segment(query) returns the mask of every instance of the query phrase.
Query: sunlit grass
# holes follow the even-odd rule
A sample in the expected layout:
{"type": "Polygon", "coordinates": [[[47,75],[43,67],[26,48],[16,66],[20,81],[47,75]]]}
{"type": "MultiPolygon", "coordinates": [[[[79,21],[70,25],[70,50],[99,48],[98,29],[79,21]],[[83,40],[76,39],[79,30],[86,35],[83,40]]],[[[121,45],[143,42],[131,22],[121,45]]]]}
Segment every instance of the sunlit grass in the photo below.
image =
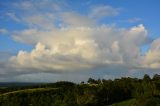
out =
{"type": "Polygon", "coordinates": [[[27,93],[40,92],[49,91],[59,89],[57,88],[35,88],[31,89],[27,89],[15,91],[8,92],[0,95],[1,96],[10,95],[10,94],[23,93],[27,93]]]}

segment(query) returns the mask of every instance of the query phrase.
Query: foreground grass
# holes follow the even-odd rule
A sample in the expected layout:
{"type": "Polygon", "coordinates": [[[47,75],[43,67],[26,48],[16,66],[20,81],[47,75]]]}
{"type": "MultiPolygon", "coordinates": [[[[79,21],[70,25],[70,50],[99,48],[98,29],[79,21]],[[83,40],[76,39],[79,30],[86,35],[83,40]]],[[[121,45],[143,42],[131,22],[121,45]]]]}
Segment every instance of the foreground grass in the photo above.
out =
{"type": "Polygon", "coordinates": [[[136,101],[136,99],[132,99],[128,100],[117,103],[110,105],[108,106],[137,106],[136,101]]]}

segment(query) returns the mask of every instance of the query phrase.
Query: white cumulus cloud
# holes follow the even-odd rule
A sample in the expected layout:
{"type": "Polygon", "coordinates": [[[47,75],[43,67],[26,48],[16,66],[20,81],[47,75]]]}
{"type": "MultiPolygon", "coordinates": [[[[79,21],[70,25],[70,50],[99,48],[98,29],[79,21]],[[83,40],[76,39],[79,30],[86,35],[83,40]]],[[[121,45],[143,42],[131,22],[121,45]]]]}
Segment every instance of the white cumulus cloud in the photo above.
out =
{"type": "Polygon", "coordinates": [[[144,58],[145,58],[144,61],[144,63],[145,67],[156,68],[160,68],[160,39],[155,39],[157,40],[154,40],[150,46],[150,48],[148,52],[146,54],[144,58]]]}
{"type": "MultiPolygon", "coordinates": [[[[82,8],[82,11],[74,10],[71,6],[64,2],[53,2],[49,0],[45,0],[40,2],[32,1],[27,1],[15,2],[12,6],[14,7],[12,12],[5,13],[13,20],[24,27],[13,31],[13,35],[11,35],[14,41],[26,44],[27,45],[32,45],[33,49],[27,51],[25,48],[18,51],[16,55],[6,58],[9,60],[0,63],[0,75],[4,76],[8,74],[18,75],[38,73],[49,73],[76,72],[92,70],[100,70],[107,71],[109,74],[110,71],[118,75],[125,70],[131,70],[150,69],[156,69],[160,68],[160,41],[158,38],[152,42],[151,41],[147,30],[143,24],[141,24],[127,28],[118,27],[101,22],[105,17],[107,21],[108,16],[115,16],[119,14],[121,9],[117,8],[107,5],[91,6],[84,11],[82,8]],[[141,50],[146,44],[150,45],[150,49],[146,53],[142,54],[141,50]],[[116,70],[120,70],[119,72],[116,70]]],[[[139,22],[140,19],[134,18],[127,21],[134,22],[139,22]]],[[[0,33],[5,32],[5,30],[1,28],[0,33]]],[[[125,71],[123,75],[127,73],[125,71]]]]}
{"type": "Polygon", "coordinates": [[[22,42],[30,44],[36,44],[35,48],[31,52],[23,51],[19,51],[18,56],[13,56],[10,60],[13,64],[14,67],[21,69],[25,68],[41,70],[42,71],[52,71],[50,72],[77,70],[87,69],[99,67],[107,67],[107,65],[112,65],[116,64],[128,67],[141,67],[142,58],[140,50],[140,47],[148,42],[147,31],[144,26],[140,24],[129,29],[123,29],[104,25],[95,27],[71,27],[65,28],[55,29],[48,31],[29,30],[25,30],[16,35],[15,34],[15,39],[22,42]]]}

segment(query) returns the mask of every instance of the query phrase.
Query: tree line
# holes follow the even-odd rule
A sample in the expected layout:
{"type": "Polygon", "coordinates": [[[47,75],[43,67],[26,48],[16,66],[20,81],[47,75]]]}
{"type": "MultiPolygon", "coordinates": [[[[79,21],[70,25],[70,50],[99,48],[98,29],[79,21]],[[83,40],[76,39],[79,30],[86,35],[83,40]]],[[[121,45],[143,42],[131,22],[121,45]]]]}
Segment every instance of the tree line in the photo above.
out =
{"type": "Polygon", "coordinates": [[[0,89],[0,106],[30,106],[28,105],[37,106],[106,106],[123,101],[131,99],[136,99],[136,103],[129,105],[132,106],[159,106],[160,104],[160,75],[157,74],[152,77],[154,78],[150,78],[150,76],[146,74],[142,79],[126,77],[123,77],[119,79],[110,80],[102,79],[97,79],[89,78],[87,82],[87,83],[82,82],[78,84],[72,82],[62,81],[54,83],[44,84],[36,86],[24,87],[20,87],[10,88],[0,89]],[[25,91],[25,89],[30,89],[34,89],[33,92],[27,92],[29,91],[24,92],[20,92],[22,89],[25,91]],[[39,88],[46,88],[43,90],[35,90],[39,88]],[[56,89],[45,90],[45,89],[54,88],[56,89]],[[15,91],[19,91],[19,92],[13,92],[15,91]]]}

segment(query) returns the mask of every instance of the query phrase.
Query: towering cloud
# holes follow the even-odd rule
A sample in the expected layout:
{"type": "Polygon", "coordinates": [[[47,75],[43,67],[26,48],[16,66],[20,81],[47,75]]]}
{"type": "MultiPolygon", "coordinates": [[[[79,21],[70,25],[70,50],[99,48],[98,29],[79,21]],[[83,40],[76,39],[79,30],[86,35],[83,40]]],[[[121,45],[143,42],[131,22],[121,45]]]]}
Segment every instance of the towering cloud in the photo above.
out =
{"type": "Polygon", "coordinates": [[[112,65],[116,64],[128,67],[136,68],[141,66],[142,58],[140,50],[142,45],[147,44],[149,40],[147,36],[147,32],[143,25],[139,25],[128,29],[122,29],[111,26],[105,26],[105,25],[93,27],[72,27],[56,29],[48,31],[29,30],[25,30],[15,36],[16,40],[26,43],[36,44],[35,48],[30,52],[20,51],[17,56],[13,56],[10,60],[16,68],[24,69],[23,68],[35,69],[43,71],[59,72],[63,71],[80,70],[91,68],[102,67],[107,67],[108,65],[112,65]],[[33,38],[34,35],[34,40],[33,38]]]}
{"type": "MultiPolygon", "coordinates": [[[[10,32],[11,39],[20,44],[26,45],[30,45],[34,48],[27,50],[24,47],[15,54],[11,56],[7,56],[7,60],[0,62],[0,75],[3,76],[9,74],[17,75],[21,75],[28,74],[28,76],[32,76],[33,73],[60,73],[71,72],[71,73],[84,71],[95,72],[95,70],[102,70],[109,71],[114,73],[118,73],[116,69],[121,71],[124,70],[128,72],[135,72],[135,70],[160,69],[160,39],[155,39],[153,42],[150,38],[147,30],[143,24],[133,25],[130,27],[119,27],[119,25],[114,24],[108,24],[108,21],[112,20],[110,16],[118,16],[122,9],[103,4],[104,5],[88,5],[89,7],[85,8],[81,8],[77,9],[77,7],[71,6],[64,1],[60,2],[48,0],[44,0],[40,2],[36,2],[31,0],[32,1],[23,1],[12,3],[10,5],[14,11],[10,11],[6,12],[5,16],[8,17],[8,20],[12,21],[16,28],[11,31],[7,29],[1,28],[0,33],[2,34],[10,32]],[[142,54],[142,48],[146,45],[150,45],[149,50],[142,54]]],[[[130,18],[132,22],[129,25],[134,22],[140,22],[138,18],[134,19],[130,18]]],[[[82,7],[87,4],[81,4],[82,7]]],[[[87,78],[87,75],[84,77],[87,78]]]]}

